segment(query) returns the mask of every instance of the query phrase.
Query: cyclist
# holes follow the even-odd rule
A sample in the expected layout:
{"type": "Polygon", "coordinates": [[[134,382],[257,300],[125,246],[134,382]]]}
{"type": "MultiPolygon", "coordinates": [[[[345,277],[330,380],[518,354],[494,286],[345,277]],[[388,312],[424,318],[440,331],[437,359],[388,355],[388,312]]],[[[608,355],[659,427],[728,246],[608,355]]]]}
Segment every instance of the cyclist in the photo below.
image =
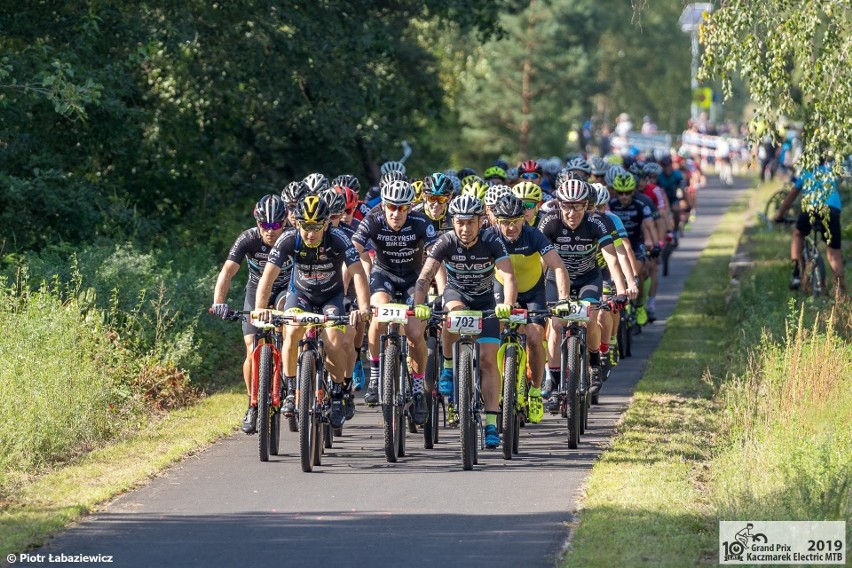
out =
{"type": "Polygon", "coordinates": [[[662,170],[657,177],[657,183],[665,192],[670,205],[670,210],[672,215],[674,244],[675,247],[678,243],[677,238],[681,220],[681,210],[680,203],[683,196],[683,192],[687,185],[687,181],[680,170],[673,168],[672,158],[668,155],[661,158],[660,163],[662,170]]]}
{"type": "Polygon", "coordinates": [[[297,204],[308,194],[308,187],[301,181],[292,181],[282,190],[281,197],[287,209],[287,216],[285,224],[285,228],[291,228],[295,227],[295,212],[297,204]]]}
{"type": "MultiPolygon", "coordinates": [[[[369,306],[369,289],[366,277],[357,252],[340,229],[328,228],[329,214],[327,203],[318,196],[310,195],[298,204],[296,212],[296,229],[283,234],[274,245],[257,288],[257,305],[267,305],[272,283],[289,263],[293,264],[290,290],[284,307],[284,311],[304,311],[338,316],[344,314],[343,264],[353,277],[359,309],[350,311],[350,322],[354,327],[360,320],[369,318],[369,312],[362,307],[369,306]]],[[[323,331],[327,352],[328,370],[332,380],[330,423],[335,428],[341,427],[347,415],[346,402],[351,400],[351,377],[346,377],[348,353],[351,353],[351,342],[346,342],[344,333],[340,328],[326,327],[323,331]]],[[[285,331],[282,353],[284,373],[288,394],[284,415],[292,409],[299,343],[305,332],[304,326],[288,326],[285,331]]],[[[262,309],[258,315],[260,320],[269,321],[270,313],[262,309]]]]}
{"type": "Polygon", "coordinates": [[[538,226],[541,220],[539,212],[543,199],[543,193],[541,187],[534,182],[522,178],[520,182],[512,187],[513,194],[521,200],[523,204],[525,221],[532,226],[538,226]]]}
{"type": "Polygon", "coordinates": [[[842,205],[835,176],[824,158],[816,169],[803,172],[798,178],[779,209],[775,222],[782,222],[788,209],[799,195],[803,195],[803,206],[795,224],[791,242],[791,259],[793,266],[790,288],[796,290],[801,284],[801,275],[804,239],[812,229],[822,232],[827,242],[826,252],[828,261],[834,275],[835,294],[838,299],[846,293],[843,263],[841,251],[841,227],[840,220],[842,205]],[[817,199],[823,194],[827,195],[823,209],[817,199]]]}
{"type": "MultiPolygon", "coordinates": [[[[543,268],[548,268],[554,273],[559,298],[568,298],[570,293],[570,277],[552,243],[541,231],[525,222],[523,202],[513,195],[509,194],[502,197],[492,209],[496,222],[489,230],[499,237],[508,251],[515,276],[517,288],[517,303],[523,308],[535,311],[546,309],[545,273],[543,268]]],[[[546,321],[543,316],[535,316],[521,330],[527,337],[528,364],[532,385],[529,389],[529,418],[532,423],[540,423],[544,413],[541,391],[541,385],[546,362],[546,352],[543,344],[546,321]]],[[[503,303],[504,299],[502,281],[498,273],[494,291],[496,303],[503,303]]]]}
{"type": "Polygon", "coordinates": [[[326,176],[320,173],[311,173],[302,180],[307,189],[307,194],[317,196],[331,187],[329,181],[326,176]]]}
{"type": "MultiPolygon", "coordinates": [[[[241,233],[233,245],[217,279],[212,308],[213,314],[224,318],[231,311],[227,303],[228,293],[232,279],[238,272],[243,260],[247,261],[249,273],[244,300],[244,310],[252,310],[256,306],[255,301],[257,287],[272,247],[284,231],[286,209],[283,201],[277,195],[265,195],[258,201],[253,210],[256,226],[241,233]]],[[[242,429],[247,435],[256,432],[257,407],[251,405],[252,354],[254,335],[260,331],[248,322],[243,322],[243,331],[246,355],[243,365],[243,377],[249,397],[249,405],[243,420],[242,429]]],[[[270,298],[274,298],[273,305],[283,305],[288,289],[290,274],[289,266],[271,284],[270,298]]]]}
{"type": "MultiPolygon", "coordinates": [[[[566,179],[557,186],[557,198],[560,204],[560,212],[546,216],[539,227],[554,245],[571,277],[571,296],[580,300],[600,302],[603,289],[602,277],[596,259],[598,249],[602,252],[619,296],[626,296],[627,284],[620,267],[609,228],[599,216],[587,213],[590,188],[586,182],[576,179],[566,179]]],[[[590,391],[594,394],[601,388],[600,355],[601,334],[597,321],[597,309],[590,310],[586,336],[591,380],[590,391]]],[[[549,384],[545,386],[543,396],[550,393],[553,386],[559,384],[559,372],[561,330],[564,324],[556,319],[551,319],[548,339],[549,369],[549,384]]],[[[546,290],[548,303],[568,299],[560,295],[554,280],[548,275],[546,290]]],[[[555,400],[551,399],[548,410],[553,411],[555,400]]]]}
{"type": "Polygon", "coordinates": [[[506,184],[507,175],[505,169],[496,165],[490,167],[485,170],[483,176],[486,182],[490,186],[506,184]]]}
{"type": "Polygon", "coordinates": [[[655,318],[655,299],[659,281],[658,258],[666,244],[664,236],[669,242],[672,238],[673,225],[669,214],[670,206],[663,190],[649,179],[653,177],[655,181],[662,168],[659,164],[651,162],[636,162],[630,170],[638,182],[634,197],[650,204],[655,230],[655,245],[652,249],[652,254],[648,255],[648,265],[647,270],[650,281],[647,298],[645,304],[649,322],[653,322],[655,318]]]}
{"type": "MultiPolygon", "coordinates": [[[[407,181],[395,181],[384,185],[381,190],[382,204],[381,209],[371,213],[361,223],[352,240],[365,265],[371,265],[369,279],[371,294],[371,305],[378,306],[392,302],[401,302],[411,305],[414,285],[418,274],[418,268],[422,266],[425,247],[432,244],[437,232],[423,214],[410,211],[414,195],[414,188],[407,181]],[[371,260],[365,249],[367,242],[372,242],[375,252],[375,259],[371,260]]],[[[405,327],[405,333],[409,348],[409,358],[412,372],[413,418],[415,423],[424,424],[427,417],[423,380],[425,372],[426,349],[423,322],[416,318],[410,318],[405,327]]],[[[370,358],[370,380],[365,399],[366,404],[373,405],[379,403],[378,390],[380,347],[380,336],[386,333],[387,325],[372,321],[368,330],[370,358]]]]}
{"type": "MultiPolygon", "coordinates": [[[[444,309],[451,312],[462,309],[481,310],[494,310],[497,317],[508,317],[517,295],[513,270],[505,245],[493,232],[482,230],[483,204],[472,195],[455,197],[449,208],[454,230],[441,236],[432,248],[416,282],[414,300],[420,315],[427,319],[431,310],[423,304],[432,281],[442,263],[446,266],[448,279],[443,295],[444,309]],[[496,304],[493,289],[495,272],[503,284],[504,303],[496,304]]],[[[487,448],[496,448],[501,443],[496,423],[499,408],[500,382],[496,362],[499,343],[499,322],[493,318],[483,320],[482,332],[477,340],[480,345],[479,361],[486,414],[485,443],[487,448]]],[[[458,338],[444,332],[443,337],[444,368],[439,379],[439,393],[451,396],[453,387],[452,366],[453,343],[458,338]]]]}

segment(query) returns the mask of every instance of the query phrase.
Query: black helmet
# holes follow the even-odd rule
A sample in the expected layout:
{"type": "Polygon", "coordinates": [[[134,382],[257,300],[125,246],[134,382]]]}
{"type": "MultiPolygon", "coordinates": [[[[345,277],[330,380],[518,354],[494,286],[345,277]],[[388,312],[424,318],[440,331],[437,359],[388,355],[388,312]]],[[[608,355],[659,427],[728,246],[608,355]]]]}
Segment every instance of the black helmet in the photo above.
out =
{"type": "Polygon", "coordinates": [[[510,193],[501,197],[491,209],[492,212],[496,218],[505,218],[509,219],[522,217],[524,214],[524,207],[522,201],[514,195],[510,193]]]}
{"type": "Polygon", "coordinates": [[[326,221],[329,216],[329,210],[327,202],[319,196],[313,195],[308,195],[297,205],[296,212],[296,217],[300,222],[309,223],[320,223],[326,221]]]}
{"type": "Polygon", "coordinates": [[[288,204],[295,204],[302,200],[308,193],[308,187],[301,181],[292,181],[282,190],[281,194],[283,201],[288,204]]]}
{"type": "Polygon", "coordinates": [[[262,197],[255,206],[253,214],[258,223],[282,223],[286,215],[286,208],[284,203],[281,198],[276,195],[269,194],[262,197]]]}

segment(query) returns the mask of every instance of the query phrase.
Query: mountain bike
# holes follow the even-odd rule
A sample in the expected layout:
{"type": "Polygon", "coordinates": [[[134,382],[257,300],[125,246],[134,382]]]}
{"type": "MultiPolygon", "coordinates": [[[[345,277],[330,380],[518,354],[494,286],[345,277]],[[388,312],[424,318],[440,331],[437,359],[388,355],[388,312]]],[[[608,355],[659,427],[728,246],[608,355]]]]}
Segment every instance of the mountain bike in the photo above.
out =
{"type": "Polygon", "coordinates": [[[395,463],[399,457],[405,457],[406,420],[413,402],[411,391],[411,380],[408,370],[408,344],[404,334],[400,334],[400,327],[405,325],[414,313],[407,304],[388,303],[380,306],[371,306],[376,322],[388,324],[387,333],[380,336],[379,370],[379,398],[382,408],[385,457],[388,462],[395,463]]]}
{"type": "MultiPolygon", "coordinates": [[[[284,323],[283,312],[271,309],[272,319],[270,323],[259,321],[251,317],[250,323],[259,330],[254,336],[252,356],[251,405],[257,407],[257,428],[260,462],[267,462],[270,455],[277,455],[279,450],[282,390],[283,386],[281,352],[283,341],[280,326],[284,323]]],[[[252,311],[234,311],[227,314],[224,319],[231,321],[247,321],[252,311]]]]}
{"type": "Polygon", "coordinates": [[[804,289],[809,291],[813,297],[817,297],[823,294],[826,290],[826,276],[825,261],[819,247],[819,240],[816,234],[818,232],[813,230],[804,238],[803,255],[803,267],[804,265],[802,284],[804,289]]]}
{"type": "Polygon", "coordinates": [[[441,336],[441,317],[433,314],[427,321],[425,330],[427,351],[426,370],[424,378],[427,409],[428,413],[427,422],[423,425],[424,449],[432,449],[439,440],[439,434],[440,414],[443,414],[443,421],[446,428],[447,410],[443,396],[438,391],[438,379],[442,368],[443,358],[441,336]]]}
{"type": "MultiPolygon", "coordinates": [[[[782,205],[792,188],[792,185],[787,185],[773,193],[767,201],[764,211],[764,217],[771,225],[782,205]]],[[[798,199],[790,207],[787,211],[784,218],[784,222],[790,224],[794,224],[801,211],[798,199]]]]}
{"type": "Polygon", "coordinates": [[[304,338],[299,341],[299,352],[297,364],[296,407],[299,435],[299,444],[301,467],[304,472],[311,472],[314,466],[320,466],[323,448],[331,448],[335,433],[329,421],[331,380],[325,365],[326,355],[323,342],[319,335],[320,328],[332,325],[348,325],[349,316],[343,315],[338,316],[302,312],[283,314],[282,319],[289,325],[300,325],[308,327],[304,338]]]}
{"type": "Polygon", "coordinates": [[[619,312],[619,325],[617,334],[618,350],[618,354],[621,359],[632,356],[632,337],[634,333],[634,328],[639,326],[636,320],[636,310],[634,302],[630,301],[626,307],[619,312]]]}

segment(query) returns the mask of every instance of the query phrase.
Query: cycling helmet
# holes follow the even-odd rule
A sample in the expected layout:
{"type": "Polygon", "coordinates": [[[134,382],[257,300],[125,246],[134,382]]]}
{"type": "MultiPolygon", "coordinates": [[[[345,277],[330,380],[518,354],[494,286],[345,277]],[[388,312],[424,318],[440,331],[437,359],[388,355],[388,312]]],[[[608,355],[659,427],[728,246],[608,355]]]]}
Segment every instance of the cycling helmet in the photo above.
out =
{"type": "Polygon", "coordinates": [[[628,170],[629,172],[638,178],[644,177],[645,173],[645,168],[646,164],[642,161],[636,161],[631,164],[628,170]]]}
{"type": "Polygon", "coordinates": [[[331,185],[336,186],[347,187],[355,191],[356,193],[360,191],[360,183],[357,177],[353,175],[349,174],[344,174],[338,176],[332,180],[331,185]]]}
{"type": "Polygon", "coordinates": [[[610,195],[608,190],[605,185],[599,183],[590,184],[597,190],[597,198],[594,206],[598,207],[604,205],[608,203],[610,199],[610,195]]]}
{"type": "Polygon", "coordinates": [[[257,203],[253,211],[254,218],[260,223],[282,223],[286,215],[286,208],[282,199],[276,195],[269,194],[262,197],[257,203]]]}
{"type": "Polygon", "coordinates": [[[451,176],[449,177],[456,176],[457,178],[458,174],[458,171],[454,169],[448,169],[443,172],[446,176],[451,176]]]}
{"type": "Polygon", "coordinates": [[[518,166],[518,171],[519,175],[526,173],[535,173],[541,176],[542,172],[542,169],[540,165],[537,161],[533,160],[528,160],[521,162],[518,166]]]}
{"type": "Polygon", "coordinates": [[[561,183],[568,180],[575,179],[581,179],[585,182],[584,176],[579,171],[575,170],[562,169],[557,175],[555,179],[555,185],[557,186],[561,183]]]}
{"type": "Polygon", "coordinates": [[[582,172],[589,176],[592,172],[592,167],[587,160],[581,157],[576,157],[566,164],[566,170],[570,171],[574,170],[582,172]]]}
{"type": "Polygon", "coordinates": [[[506,175],[507,181],[515,181],[519,179],[519,172],[518,168],[508,168],[506,171],[506,175]]]}
{"type": "Polygon", "coordinates": [[[605,175],[610,165],[602,158],[593,158],[591,162],[591,174],[597,176],[601,176],[605,175]]]}
{"type": "Polygon", "coordinates": [[[331,187],[328,180],[322,173],[311,173],[303,179],[303,182],[307,188],[308,194],[317,195],[331,187]]]}
{"type": "Polygon", "coordinates": [[[506,185],[498,184],[488,188],[483,199],[484,205],[490,208],[494,207],[499,200],[504,196],[509,195],[513,195],[512,188],[506,185]]]}
{"type": "Polygon", "coordinates": [[[330,215],[338,215],[343,214],[346,209],[346,199],[343,193],[339,192],[335,189],[327,190],[321,194],[322,199],[327,203],[330,215]]]}
{"type": "Polygon", "coordinates": [[[546,160],[539,161],[544,172],[552,176],[557,174],[560,170],[562,166],[561,160],[557,157],[546,160]]]}
{"type": "Polygon", "coordinates": [[[512,187],[512,191],[515,196],[522,200],[542,201],[542,191],[540,186],[532,182],[524,181],[512,187]]]}
{"type": "Polygon", "coordinates": [[[308,193],[308,187],[301,181],[292,181],[282,190],[281,195],[285,203],[292,204],[301,201],[308,193]]]}
{"type": "Polygon", "coordinates": [[[383,163],[380,167],[380,172],[382,175],[386,174],[390,172],[399,172],[405,175],[406,171],[405,165],[400,162],[396,161],[388,161],[383,163]]]}
{"type": "Polygon", "coordinates": [[[616,176],[627,173],[622,167],[618,166],[611,166],[605,175],[605,185],[612,188],[616,176]]]}
{"type": "Polygon", "coordinates": [[[461,182],[459,178],[455,176],[449,175],[448,177],[452,183],[453,189],[453,195],[458,195],[461,191],[461,182]]]}
{"type": "Polygon", "coordinates": [[[556,194],[558,199],[563,202],[576,202],[587,201],[589,194],[589,186],[585,181],[573,179],[569,179],[558,185],[556,194]]]}
{"type": "Polygon", "coordinates": [[[637,181],[635,177],[629,173],[623,172],[616,175],[613,180],[612,186],[613,190],[619,193],[629,193],[635,190],[637,181]]]}
{"type": "Polygon", "coordinates": [[[397,171],[390,171],[390,172],[383,174],[380,179],[379,187],[381,188],[390,183],[397,181],[407,181],[407,177],[404,173],[397,171]]]}
{"type": "Polygon", "coordinates": [[[469,219],[483,214],[483,205],[481,201],[475,197],[470,195],[463,195],[454,198],[449,204],[448,213],[452,216],[461,219],[469,219]]]}
{"type": "Polygon", "coordinates": [[[413,202],[416,203],[422,202],[424,197],[423,192],[424,182],[420,179],[411,182],[411,186],[413,187],[415,193],[413,202]]]}
{"type": "Polygon", "coordinates": [[[468,176],[474,176],[478,175],[476,170],[469,168],[463,168],[455,175],[460,179],[464,181],[468,176]]]}
{"type": "Polygon", "coordinates": [[[523,202],[518,198],[512,194],[504,194],[491,209],[492,212],[496,218],[501,218],[512,219],[519,218],[524,216],[524,209],[523,202]]]}
{"type": "Polygon", "coordinates": [[[306,223],[320,223],[326,221],[329,215],[329,210],[327,202],[318,196],[314,195],[308,195],[297,205],[296,212],[296,219],[301,222],[306,223]]]}
{"type": "Polygon", "coordinates": [[[493,166],[488,168],[484,172],[483,177],[487,180],[493,178],[498,178],[503,181],[507,180],[506,179],[506,170],[498,166],[493,166]]]}
{"type": "Polygon", "coordinates": [[[407,181],[397,180],[383,185],[381,189],[381,198],[383,203],[391,203],[397,205],[406,205],[411,204],[414,199],[415,191],[411,184],[407,181]]]}
{"type": "Polygon", "coordinates": [[[345,210],[352,212],[357,207],[359,200],[359,196],[355,190],[347,186],[338,186],[333,187],[334,190],[343,195],[345,204],[345,210]]]}
{"type": "Polygon", "coordinates": [[[450,196],[453,192],[453,184],[450,178],[442,173],[438,172],[430,175],[424,178],[424,192],[430,195],[443,196],[450,196]]]}
{"type": "Polygon", "coordinates": [[[483,180],[475,176],[468,176],[467,181],[463,182],[461,194],[464,195],[472,195],[478,199],[482,200],[484,197],[489,187],[483,180]]]}
{"type": "Polygon", "coordinates": [[[653,162],[646,163],[643,173],[647,176],[658,176],[662,173],[663,169],[661,165],[653,162]]]}
{"type": "Polygon", "coordinates": [[[500,159],[496,160],[495,160],[494,166],[499,168],[504,170],[504,171],[509,169],[509,163],[504,160],[500,159]]]}

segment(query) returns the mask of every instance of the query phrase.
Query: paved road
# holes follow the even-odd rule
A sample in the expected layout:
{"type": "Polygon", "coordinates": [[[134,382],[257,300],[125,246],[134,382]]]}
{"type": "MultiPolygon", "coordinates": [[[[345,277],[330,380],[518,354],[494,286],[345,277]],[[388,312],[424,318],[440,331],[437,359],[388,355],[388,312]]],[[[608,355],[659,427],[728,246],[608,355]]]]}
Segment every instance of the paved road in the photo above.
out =
{"type": "Polygon", "coordinates": [[[381,447],[380,414],[362,406],[313,474],[300,472],[296,434],[284,433],[283,454],[262,465],[257,459],[257,438],[236,434],[175,466],[143,488],[120,497],[102,511],[70,529],[37,552],[43,554],[110,554],[117,566],[229,566],[322,561],[334,566],[552,566],[568,538],[578,493],[596,459],[605,448],[650,355],[655,348],[689,271],[738,190],[709,188],[702,191],[699,217],[675,254],[670,277],[662,279],[657,299],[659,320],[635,339],[632,358],[623,361],[603,390],[600,405],[592,409],[589,428],[576,451],[566,449],[564,420],[549,416],[541,423],[522,430],[520,457],[505,462],[498,451],[482,453],[475,471],[462,472],[457,434],[449,431],[434,450],[423,450],[420,438],[409,434],[409,455],[396,464],[386,464],[381,447]]]}

